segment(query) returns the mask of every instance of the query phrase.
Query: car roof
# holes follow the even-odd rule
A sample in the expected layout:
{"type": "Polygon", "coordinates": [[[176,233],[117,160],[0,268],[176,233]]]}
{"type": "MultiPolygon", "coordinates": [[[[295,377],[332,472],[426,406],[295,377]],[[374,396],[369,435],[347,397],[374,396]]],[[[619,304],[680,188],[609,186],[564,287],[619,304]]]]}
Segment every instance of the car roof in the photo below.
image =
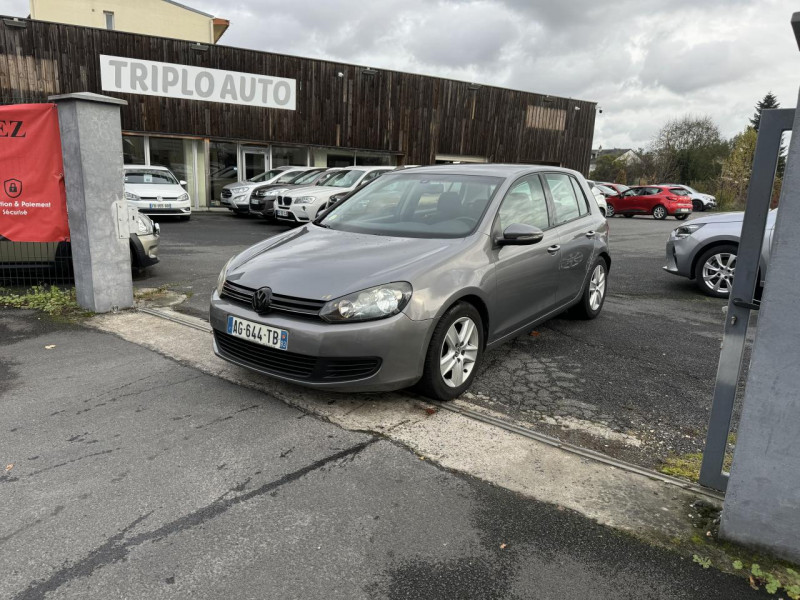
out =
{"type": "Polygon", "coordinates": [[[127,165],[123,165],[123,169],[144,169],[155,170],[170,171],[167,167],[155,165],[141,165],[129,164],[127,165]]]}
{"type": "Polygon", "coordinates": [[[374,166],[354,165],[341,168],[342,171],[355,170],[369,171],[378,170],[394,170],[396,167],[388,166],[374,166]]]}
{"type": "Polygon", "coordinates": [[[546,172],[561,172],[574,175],[579,173],[573,170],[561,167],[545,165],[490,163],[462,163],[458,164],[434,165],[414,168],[414,173],[423,172],[472,175],[494,176],[507,178],[531,173],[546,172]]]}

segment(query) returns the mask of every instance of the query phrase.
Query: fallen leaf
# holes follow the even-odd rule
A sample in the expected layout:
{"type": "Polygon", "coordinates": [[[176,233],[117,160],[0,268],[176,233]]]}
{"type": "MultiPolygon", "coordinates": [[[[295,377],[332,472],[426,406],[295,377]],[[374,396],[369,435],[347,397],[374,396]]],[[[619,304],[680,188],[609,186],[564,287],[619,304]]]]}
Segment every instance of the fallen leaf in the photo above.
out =
{"type": "Polygon", "coordinates": [[[11,463],[6,465],[5,470],[7,472],[11,471],[13,469],[14,465],[15,464],[11,463]]]}
{"type": "Polygon", "coordinates": [[[437,413],[438,412],[437,409],[436,409],[429,407],[424,409],[426,410],[425,411],[428,415],[432,415],[437,413]]]}
{"type": "Polygon", "coordinates": [[[504,549],[508,546],[507,545],[506,543],[502,543],[500,546],[500,549],[504,549]]]}
{"type": "Polygon", "coordinates": [[[760,588],[756,585],[756,583],[753,576],[751,575],[749,578],[749,582],[752,589],[757,590],[760,588]]]}
{"type": "Polygon", "coordinates": [[[425,459],[425,457],[423,456],[419,456],[419,459],[424,461],[425,459]]]}
{"type": "Polygon", "coordinates": [[[531,333],[530,331],[530,336],[531,336],[535,337],[540,335],[540,332],[536,331],[532,331],[531,333]]]}
{"type": "Polygon", "coordinates": [[[49,344],[51,345],[46,345],[44,348],[49,350],[54,348],[57,346],[54,344],[49,344]]]}

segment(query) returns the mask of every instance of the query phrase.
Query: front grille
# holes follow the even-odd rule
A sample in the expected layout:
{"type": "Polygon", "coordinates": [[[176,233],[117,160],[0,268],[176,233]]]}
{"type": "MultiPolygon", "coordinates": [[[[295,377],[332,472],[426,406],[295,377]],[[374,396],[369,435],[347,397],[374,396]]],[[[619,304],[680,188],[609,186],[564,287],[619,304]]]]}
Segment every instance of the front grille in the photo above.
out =
{"type": "Polygon", "coordinates": [[[280,196],[277,198],[277,202],[278,206],[285,207],[290,207],[292,203],[292,197],[280,196]]]}
{"type": "MultiPolygon", "coordinates": [[[[272,293],[271,310],[278,312],[285,312],[301,317],[318,319],[320,310],[327,303],[324,301],[298,298],[272,293]]],[[[221,296],[241,304],[251,307],[252,297],[255,291],[254,289],[239,285],[226,280],[224,284],[221,296]]]]}
{"type": "Polygon", "coordinates": [[[144,201],[162,202],[170,202],[177,201],[178,197],[149,197],[141,196],[140,199],[144,201]]]}
{"type": "Polygon", "coordinates": [[[375,374],[381,366],[381,359],[376,357],[334,358],[314,357],[271,348],[232,336],[215,329],[214,334],[217,346],[221,354],[239,363],[263,372],[310,382],[343,381],[362,379],[375,374]]]}
{"type": "Polygon", "coordinates": [[[232,193],[231,191],[227,189],[223,189],[221,193],[221,197],[225,199],[231,198],[232,197],[232,193]]]}

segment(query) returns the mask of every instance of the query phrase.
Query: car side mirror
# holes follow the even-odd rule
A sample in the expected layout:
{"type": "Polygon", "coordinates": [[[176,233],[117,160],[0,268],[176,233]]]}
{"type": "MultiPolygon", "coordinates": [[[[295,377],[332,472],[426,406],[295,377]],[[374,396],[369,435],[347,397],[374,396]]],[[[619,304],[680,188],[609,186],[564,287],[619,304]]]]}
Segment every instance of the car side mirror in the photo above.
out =
{"type": "Polygon", "coordinates": [[[184,187],[187,185],[187,181],[183,180],[181,180],[180,179],[179,184],[184,187]]]}
{"type": "Polygon", "coordinates": [[[503,231],[503,235],[497,240],[497,244],[501,246],[508,245],[529,245],[538,243],[544,238],[544,232],[540,229],[531,225],[515,223],[510,225],[503,231]]]}

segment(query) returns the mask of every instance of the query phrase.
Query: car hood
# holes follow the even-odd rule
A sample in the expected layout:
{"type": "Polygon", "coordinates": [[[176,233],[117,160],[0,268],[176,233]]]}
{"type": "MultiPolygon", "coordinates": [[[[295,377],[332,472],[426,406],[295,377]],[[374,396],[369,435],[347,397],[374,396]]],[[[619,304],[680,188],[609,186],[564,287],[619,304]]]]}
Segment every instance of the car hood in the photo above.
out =
{"type": "Polygon", "coordinates": [[[125,191],[135,194],[139,196],[152,197],[158,196],[177,197],[187,192],[180,186],[175,184],[125,184],[125,191]]]}
{"type": "Polygon", "coordinates": [[[392,237],[352,233],[327,229],[313,225],[306,225],[255,245],[235,257],[227,271],[226,280],[253,289],[268,286],[277,294],[309,299],[328,300],[377,285],[397,281],[409,281],[413,287],[415,275],[430,271],[431,266],[458,253],[465,243],[466,239],[429,239],[392,237]]]}
{"type": "Polygon", "coordinates": [[[264,182],[254,182],[244,181],[242,182],[236,182],[224,185],[222,189],[233,189],[242,187],[250,189],[267,185],[271,184],[264,182]]]}
{"type": "Polygon", "coordinates": [[[291,191],[291,197],[297,197],[305,195],[318,197],[334,195],[332,194],[351,191],[353,187],[318,186],[317,186],[318,185],[299,187],[291,191]]]}

